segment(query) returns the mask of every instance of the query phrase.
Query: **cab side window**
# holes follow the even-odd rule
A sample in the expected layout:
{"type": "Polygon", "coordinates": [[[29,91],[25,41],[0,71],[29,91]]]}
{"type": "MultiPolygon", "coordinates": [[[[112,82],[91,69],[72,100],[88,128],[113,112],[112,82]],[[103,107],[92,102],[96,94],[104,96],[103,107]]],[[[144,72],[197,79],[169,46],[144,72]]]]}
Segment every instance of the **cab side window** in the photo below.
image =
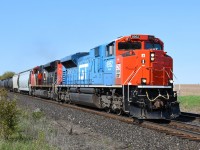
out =
{"type": "Polygon", "coordinates": [[[115,47],[114,42],[111,43],[106,46],[106,57],[109,57],[114,55],[115,53],[115,47]]]}
{"type": "Polygon", "coordinates": [[[161,44],[157,43],[150,42],[146,42],[145,45],[145,49],[152,50],[162,50],[163,49],[161,44]]]}
{"type": "Polygon", "coordinates": [[[121,50],[130,50],[141,49],[141,42],[132,42],[128,41],[130,42],[119,42],[118,45],[118,49],[121,50]]]}
{"type": "Polygon", "coordinates": [[[95,47],[97,48],[94,48],[95,53],[95,57],[98,57],[100,55],[99,52],[99,47],[95,47]]]}

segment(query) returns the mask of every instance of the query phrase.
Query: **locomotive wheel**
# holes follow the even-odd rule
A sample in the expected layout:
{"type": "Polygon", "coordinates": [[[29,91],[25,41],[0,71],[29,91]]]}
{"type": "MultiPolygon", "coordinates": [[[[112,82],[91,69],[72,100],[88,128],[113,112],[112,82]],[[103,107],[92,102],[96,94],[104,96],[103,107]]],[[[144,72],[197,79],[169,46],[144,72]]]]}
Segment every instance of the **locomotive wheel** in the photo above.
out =
{"type": "Polygon", "coordinates": [[[111,111],[111,109],[109,108],[105,108],[105,111],[108,113],[112,112],[111,111]]]}
{"type": "Polygon", "coordinates": [[[114,112],[119,116],[122,114],[122,110],[120,109],[118,109],[114,112]]]}
{"type": "Polygon", "coordinates": [[[59,100],[58,95],[55,99],[55,101],[59,102],[59,100]]]}

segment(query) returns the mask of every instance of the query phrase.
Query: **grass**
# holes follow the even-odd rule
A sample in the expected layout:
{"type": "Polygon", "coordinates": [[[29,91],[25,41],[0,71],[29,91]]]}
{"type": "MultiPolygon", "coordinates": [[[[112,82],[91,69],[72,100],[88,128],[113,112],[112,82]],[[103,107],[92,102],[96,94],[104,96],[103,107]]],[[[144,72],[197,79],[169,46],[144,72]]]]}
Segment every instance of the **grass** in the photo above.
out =
{"type": "Polygon", "coordinates": [[[178,99],[180,103],[181,111],[191,112],[196,113],[200,113],[200,96],[179,96],[178,99]]]}
{"type": "Polygon", "coordinates": [[[48,123],[43,113],[37,110],[33,112],[23,111],[21,110],[20,122],[18,126],[18,132],[13,135],[7,140],[0,138],[0,149],[3,150],[53,150],[58,149],[50,145],[49,144],[46,140],[46,131],[43,129],[46,128],[48,123]]]}
{"type": "Polygon", "coordinates": [[[0,88],[0,150],[52,150],[57,149],[49,144],[47,141],[48,127],[48,120],[46,119],[44,114],[39,108],[32,112],[30,110],[26,110],[18,109],[17,105],[16,104],[15,98],[11,99],[9,98],[6,90],[2,88],[0,88]]]}
{"type": "Polygon", "coordinates": [[[51,150],[55,149],[53,148],[46,143],[46,142],[41,139],[34,140],[24,139],[12,139],[8,140],[0,140],[0,149],[5,150],[50,150],[53,149],[51,150]]]}

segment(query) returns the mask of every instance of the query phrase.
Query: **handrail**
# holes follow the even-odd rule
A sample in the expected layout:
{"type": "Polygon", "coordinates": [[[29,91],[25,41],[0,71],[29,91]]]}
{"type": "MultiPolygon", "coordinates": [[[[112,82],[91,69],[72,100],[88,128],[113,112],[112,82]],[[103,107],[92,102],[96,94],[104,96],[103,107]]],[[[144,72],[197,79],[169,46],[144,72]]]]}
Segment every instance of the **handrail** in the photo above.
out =
{"type": "Polygon", "coordinates": [[[178,80],[174,73],[173,73],[171,69],[170,70],[174,77],[178,80]]]}
{"type": "Polygon", "coordinates": [[[128,81],[131,82],[134,77],[135,77],[138,72],[142,67],[141,65],[139,68],[135,73],[135,74],[131,79],[131,80],[128,81]]]}
{"type": "Polygon", "coordinates": [[[133,77],[135,77],[136,74],[138,73],[138,71],[141,69],[142,66],[139,67],[136,71],[134,70],[124,83],[123,85],[125,85],[125,84],[129,80],[129,82],[133,79],[133,77]],[[131,78],[132,75],[134,76],[131,78]],[[130,81],[129,78],[131,78],[130,81]],[[134,73],[135,73],[135,74],[134,73]],[[134,75],[133,74],[134,74],[134,75]]]}
{"type": "Polygon", "coordinates": [[[149,101],[152,102],[153,102],[160,97],[165,98],[163,99],[169,100],[169,95],[167,91],[166,94],[167,92],[167,96],[166,98],[163,94],[162,96],[159,92],[158,96],[153,99],[150,99],[149,96],[148,92],[146,90],[146,95],[149,101]]]}
{"type": "MultiPolygon", "coordinates": [[[[124,86],[126,82],[129,80],[129,82],[134,78],[140,69],[141,69],[142,66],[139,67],[136,71],[135,70],[131,73],[131,75],[127,78],[127,80],[124,82],[124,84],[123,84],[123,96],[125,91],[124,91],[124,86]],[[135,73],[135,74],[134,73],[135,73]],[[134,75],[133,74],[134,74],[134,75]],[[132,75],[133,75],[133,76],[132,75]],[[132,76],[132,77],[131,76],[132,76]],[[131,79],[130,78],[131,78],[131,79]],[[130,79],[130,80],[129,79],[130,79]]],[[[127,94],[128,95],[128,101],[130,103],[131,101],[129,100],[129,83],[128,83],[128,91],[127,92],[128,94],[127,94]]],[[[123,97],[124,98],[124,97],[123,97]]]]}

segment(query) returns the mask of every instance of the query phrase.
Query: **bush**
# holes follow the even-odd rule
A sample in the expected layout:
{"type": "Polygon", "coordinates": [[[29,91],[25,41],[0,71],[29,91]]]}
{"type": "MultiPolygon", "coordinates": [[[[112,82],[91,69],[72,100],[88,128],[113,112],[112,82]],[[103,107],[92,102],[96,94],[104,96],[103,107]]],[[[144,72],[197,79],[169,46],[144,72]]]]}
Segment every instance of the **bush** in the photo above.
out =
{"type": "Polygon", "coordinates": [[[32,117],[34,121],[40,120],[40,119],[44,117],[44,113],[40,110],[42,109],[37,108],[37,110],[36,108],[32,114],[32,117]]]}
{"type": "Polygon", "coordinates": [[[8,139],[9,139],[9,137],[17,131],[17,127],[19,118],[19,110],[17,108],[16,101],[14,100],[8,100],[7,93],[6,94],[5,90],[1,90],[0,93],[0,134],[3,138],[8,139]]]}
{"type": "Polygon", "coordinates": [[[3,99],[7,99],[8,98],[7,91],[5,88],[0,88],[0,100],[3,99]]]}

